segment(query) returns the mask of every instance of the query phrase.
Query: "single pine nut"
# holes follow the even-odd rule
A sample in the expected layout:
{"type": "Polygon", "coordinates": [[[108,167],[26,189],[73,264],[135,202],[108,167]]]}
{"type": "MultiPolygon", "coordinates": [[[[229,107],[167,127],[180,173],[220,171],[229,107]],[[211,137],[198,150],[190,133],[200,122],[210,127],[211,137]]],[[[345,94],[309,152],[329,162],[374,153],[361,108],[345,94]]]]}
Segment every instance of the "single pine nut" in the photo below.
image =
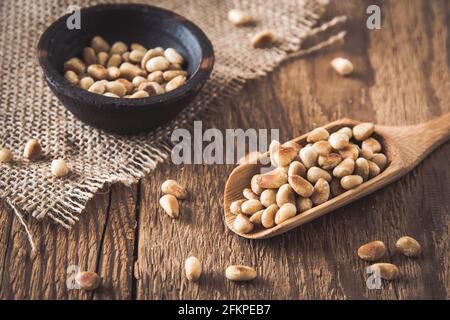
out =
{"type": "Polygon", "coordinates": [[[162,56],[164,55],[164,51],[161,47],[161,49],[158,49],[154,48],[156,49],[151,49],[147,51],[141,61],[141,67],[142,69],[146,69],[146,65],[149,60],[155,57],[162,56]]]}
{"type": "Polygon", "coordinates": [[[121,83],[113,81],[114,82],[108,82],[106,85],[106,91],[117,95],[120,97],[124,96],[126,94],[126,90],[124,86],[121,83]]]}
{"type": "Polygon", "coordinates": [[[373,271],[380,275],[381,278],[387,280],[395,280],[399,275],[399,270],[397,266],[393,264],[387,263],[378,263],[371,265],[369,268],[370,271],[373,271]]]}
{"type": "Polygon", "coordinates": [[[319,205],[329,200],[330,194],[330,188],[329,184],[325,179],[321,178],[315,183],[314,187],[314,191],[312,195],[311,196],[311,200],[315,205],[319,205]]]}
{"type": "Polygon", "coordinates": [[[313,206],[313,204],[310,198],[298,197],[296,201],[296,203],[297,211],[300,213],[304,212],[312,208],[313,206]]]}
{"type": "Polygon", "coordinates": [[[352,143],[351,143],[339,151],[340,156],[344,159],[346,158],[350,158],[354,160],[355,160],[358,158],[360,151],[359,147],[356,145],[352,143]]]}
{"type": "Polygon", "coordinates": [[[254,224],[260,225],[261,223],[262,214],[264,211],[265,210],[261,210],[257,212],[250,216],[249,220],[254,224]]]}
{"type": "Polygon", "coordinates": [[[184,76],[181,76],[181,75],[174,78],[166,84],[165,90],[168,92],[176,89],[183,85],[186,81],[188,79],[184,76]]]}
{"type": "Polygon", "coordinates": [[[342,128],[337,131],[338,133],[342,133],[346,134],[349,138],[350,140],[353,136],[353,133],[351,128],[349,127],[344,127],[342,128]]]}
{"type": "Polygon", "coordinates": [[[95,65],[90,65],[87,70],[88,74],[96,80],[103,80],[107,79],[108,75],[107,71],[104,66],[103,66],[99,64],[93,64],[95,65]]]}
{"type": "Polygon", "coordinates": [[[378,175],[380,172],[381,171],[377,164],[369,160],[367,160],[369,165],[369,179],[370,179],[378,175]]]}
{"type": "Polygon", "coordinates": [[[149,72],[159,71],[163,71],[167,70],[170,64],[168,60],[164,57],[163,56],[159,56],[152,58],[146,62],[146,70],[149,72]]]}
{"type": "Polygon", "coordinates": [[[88,90],[94,83],[95,82],[93,78],[89,76],[88,76],[81,78],[79,85],[80,83],[80,87],[85,90],[88,90]]]}
{"type": "Polygon", "coordinates": [[[121,56],[123,62],[130,62],[129,56],[130,54],[130,52],[126,51],[128,52],[123,53],[121,56]]]}
{"type": "Polygon", "coordinates": [[[247,266],[239,265],[234,265],[227,267],[227,268],[225,272],[225,276],[228,280],[237,281],[249,281],[255,279],[257,275],[256,271],[252,268],[247,266]]]}
{"type": "Polygon", "coordinates": [[[307,142],[310,143],[314,143],[320,141],[325,141],[329,139],[329,133],[327,129],[319,127],[313,130],[308,134],[307,138],[307,142]]]}
{"type": "Polygon", "coordinates": [[[129,60],[134,63],[139,64],[142,60],[144,56],[145,52],[140,50],[135,50],[131,51],[129,56],[129,60]]]}
{"type": "Polygon", "coordinates": [[[138,90],[141,91],[146,91],[150,96],[153,95],[157,95],[161,94],[165,92],[163,87],[159,84],[156,82],[151,82],[147,81],[142,83],[138,86],[138,90]]]}
{"type": "Polygon", "coordinates": [[[340,180],[341,187],[345,189],[345,190],[349,190],[355,188],[361,184],[362,184],[363,180],[363,179],[361,176],[357,175],[349,175],[344,177],[340,180]]]}
{"type": "Polygon", "coordinates": [[[79,78],[77,74],[73,71],[71,70],[69,70],[65,72],[64,76],[71,84],[76,85],[79,83],[79,78]]]}
{"type": "Polygon", "coordinates": [[[69,169],[65,160],[61,159],[55,159],[57,160],[53,160],[51,164],[51,172],[54,176],[58,177],[62,177],[67,175],[69,173],[69,169]]]}
{"type": "Polygon", "coordinates": [[[335,132],[330,135],[329,140],[330,144],[334,149],[339,150],[345,148],[349,143],[349,138],[346,134],[342,133],[335,132]]]}
{"type": "Polygon", "coordinates": [[[350,158],[346,158],[337,166],[333,169],[333,176],[339,178],[350,175],[353,173],[355,166],[355,162],[354,160],[350,158]]]}
{"type": "Polygon", "coordinates": [[[91,46],[97,53],[102,52],[107,52],[110,50],[110,46],[107,42],[106,40],[99,36],[95,36],[91,41],[91,46]]]}
{"type": "Polygon", "coordinates": [[[359,141],[363,141],[371,136],[374,132],[374,124],[372,123],[363,123],[356,125],[353,129],[353,135],[355,139],[359,141]]]}
{"type": "Polygon", "coordinates": [[[149,81],[144,77],[140,76],[139,76],[132,78],[132,82],[133,86],[137,88],[141,83],[149,81]]]}
{"type": "Polygon", "coordinates": [[[304,165],[300,162],[298,161],[294,161],[289,165],[288,172],[288,176],[290,176],[297,175],[302,177],[306,177],[306,169],[304,165]]]}
{"type": "Polygon", "coordinates": [[[126,79],[122,78],[115,80],[117,82],[121,84],[125,87],[127,94],[130,94],[134,89],[134,88],[131,82],[126,79]]]}
{"type": "Polygon", "coordinates": [[[83,50],[83,58],[84,62],[88,65],[97,64],[97,58],[96,53],[94,49],[90,47],[85,47],[83,50]]]}
{"type": "Polygon", "coordinates": [[[278,162],[275,156],[276,153],[280,147],[281,144],[276,140],[272,140],[269,146],[269,152],[272,166],[276,167],[278,166],[278,162]]]}
{"type": "Polygon", "coordinates": [[[277,41],[277,37],[276,36],[273,32],[269,30],[265,30],[255,34],[251,40],[251,43],[254,48],[271,46],[272,45],[277,41]]]}
{"type": "Polygon", "coordinates": [[[346,190],[342,188],[340,184],[340,180],[337,179],[333,179],[330,183],[330,191],[332,196],[335,197],[336,197],[345,192],[346,190]]]}
{"type": "Polygon", "coordinates": [[[114,54],[110,56],[107,63],[107,67],[118,67],[120,66],[122,62],[122,58],[120,54],[114,54]]]}
{"type": "Polygon", "coordinates": [[[288,178],[289,184],[293,189],[296,193],[303,197],[307,198],[311,196],[314,191],[314,188],[312,184],[307,180],[299,176],[293,175],[288,178]]]}
{"type": "Polygon", "coordinates": [[[139,98],[146,98],[150,96],[148,93],[149,92],[143,91],[136,91],[134,94],[130,95],[130,98],[134,99],[139,98]]]}
{"type": "Polygon", "coordinates": [[[128,51],[128,47],[124,42],[118,41],[113,44],[110,51],[111,54],[117,54],[121,55],[126,52],[128,51]]]}
{"type": "Polygon", "coordinates": [[[148,80],[152,82],[156,82],[160,84],[162,84],[164,82],[164,78],[163,74],[165,74],[161,71],[156,71],[151,73],[150,73],[147,78],[148,80]]]}
{"type": "Polygon", "coordinates": [[[112,66],[107,68],[107,78],[110,80],[114,80],[118,79],[121,75],[120,69],[118,67],[112,66]]]}
{"type": "Polygon", "coordinates": [[[260,196],[260,201],[264,207],[268,207],[271,205],[276,203],[276,199],[277,191],[273,189],[267,189],[262,192],[260,196]]]}
{"type": "Polygon", "coordinates": [[[182,76],[187,77],[188,75],[189,74],[185,71],[181,70],[168,70],[163,73],[163,77],[165,81],[170,81],[176,77],[181,75],[182,76]]]}
{"type": "Polygon", "coordinates": [[[166,194],[170,194],[174,196],[178,199],[186,199],[188,194],[186,189],[177,182],[178,181],[172,180],[165,180],[161,186],[161,188],[162,192],[166,194]]]}
{"type": "Polygon", "coordinates": [[[347,59],[339,57],[337,58],[336,58],[331,61],[331,65],[339,75],[344,75],[342,76],[348,75],[352,73],[354,69],[354,67],[351,61],[347,59]]]}
{"type": "Polygon", "coordinates": [[[362,149],[358,150],[360,151],[360,156],[368,160],[370,160],[373,156],[373,152],[369,149],[362,149]]]}
{"type": "Polygon", "coordinates": [[[249,200],[254,199],[259,200],[259,196],[254,193],[250,188],[245,188],[243,191],[243,196],[247,199],[249,200]]]}
{"type": "Polygon", "coordinates": [[[6,148],[2,148],[0,151],[0,163],[7,163],[12,161],[13,160],[13,156],[12,151],[6,148]]]}
{"type": "Polygon", "coordinates": [[[325,170],[322,169],[318,167],[310,167],[312,168],[308,169],[307,175],[307,179],[310,183],[315,184],[320,178],[324,179],[328,182],[330,182],[332,178],[330,174],[325,170]]]}
{"type": "Polygon", "coordinates": [[[276,204],[272,204],[266,208],[263,212],[261,218],[261,224],[266,228],[271,228],[271,227],[275,226],[275,216],[279,209],[279,208],[276,204]]]}
{"type": "Polygon", "coordinates": [[[275,224],[279,225],[280,224],[285,221],[295,216],[297,211],[295,204],[290,203],[286,203],[282,205],[278,211],[275,216],[275,224]]]}
{"type": "Polygon", "coordinates": [[[89,88],[88,91],[94,93],[99,94],[103,94],[105,92],[106,88],[103,82],[97,81],[98,82],[94,82],[89,88]]]}
{"type": "Polygon", "coordinates": [[[419,242],[413,238],[408,236],[404,236],[400,238],[399,238],[397,242],[396,243],[396,247],[398,251],[399,251],[406,256],[411,257],[416,257],[420,256],[422,252],[422,248],[419,242]]]}
{"type": "Polygon", "coordinates": [[[233,201],[230,206],[230,212],[234,214],[235,215],[242,214],[242,212],[241,207],[244,202],[248,200],[249,199],[242,199],[234,201],[233,201]]]}
{"type": "Polygon", "coordinates": [[[165,194],[160,198],[159,202],[164,211],[170,216],[170,217],[175,219],[179,217],[179,206],[178,201],[176,197],[170,194],[165,194]]]}
{"type": "Polygon", "coordinates": [[[289,184],[284,184],[279,188],[277,193],[276,196],[276,202],[279,207],[282,207],[284,204],[289,203],[295,204],[295,194],[292,188],[289,184]]]}
{"type": "Polygon", "coordinates": [[[41,158],[43,153],[42,150],[41,146],[38,140],[34,139],[30,139],[26,144],[24,150],[23,156],[28,159],[31,160],[37,160],[41,158]]]}
{"type": "Polygon", "coordinates": [[[277,168],[273,170],[264,174],[259,175],[256,179],[256,183],[257,183],[259,187],[266,189],[272,189],[281,187],[281,185],[285,184],[287,181],[287,175],[284,171],[283,169],[277,168]]]}
{"type": "Polygon", "coordinates": [[[76,58],[72,58],[70,59],[64,63],[64,71],[69,71],[69,70],[73,71],[79,75],[81,75],[85,73],[86,71],[86,66],[80,59],[76,58]]]}
{"type": "Polygon", "coordinates": [[[109,54],[106,52],[101,52],[97,54],[97,58],[98,64],[103,65],[101,66],[106,66],[107,62],[109,59],[109,54]]]}
{"type": "Polygon", "coordinates": [[[120,68],[119,68],[121,72],[123,77],[128,78],[126,79],[131,80],[137,76],[145,76],[145,72],[142,70],[137,66],[128,62],[125,62],[121,64],[120,68]]]}
{"type": "Polygon", "coordinates": [[[251,188],[254,193],[258,195],[260,195],[263,191],[264,190],[263,188],[259,186],[258,181],[260,175],[254,175],[251,180],[251,188]]]}
{"type": "Polygon", "coordinates": [[[357,175],[361,176],[363,179],[363,181],[367,181],[369,177],[369,164],[367,160],[363,158],[358,158],[355,162],[355,168],[354,173],[357,175]]]}
{"type": "Polygon", "coordinates": [[[340,154],[334,153],[329,153],[328,155],[322,156],[320,155],[318,158],[318,164],[321,168],[326,170],[330,170],[336,167],[342,160],[342,158],[340,154]]]}
{"type": "Polygon", "coordinates": [[[380,153],[375,153],[370,160],[376,164],[380,169],[380,170],[384,170],[386,168],[387,162],[387,158],[384,154],[380,153]]]}
{"type": "Polygon", "coordinates": [[[243,234],[249,233],[252,230],[254,226],[253,223],[251,223],[248,217],[242,214],[238,214],[240,215],[237,215],[233,223],[233,227],[236,232],[243,234]]]}
{"type": "Polygon", "coordinates": [[[327,141],[318,141],[313,144],[313,146],[319,156],[325,156],[329,154],[332,150],[332,148],[329,142],[327,141]]]}
{"type": "Polygon", "coordinates": [[[186,278],[190,281],[196,281],[200,278],[202,271],[202,267],[201,263],[199,259],[193,256],[190,257],[185,260],[185,270],[186,278]]]}
{"type": "Polygon", "coordinates": [[[102,95],[104,96],[114,98],[119,98],[121,97],[113,93],[109,92],[106,92],[102,95]]]}
{"type": "Polygon", "coordinates": [[[97,273],[89,271],[82,271],[84,272],[80,272],[75,276],[75,280],[78,285],[79,285],[81,289],[88,291],[92,291],[98,288],[100,284],[101,280],[97,273]]]}
{"type": "Polygon", "coordinates": [[[380,152],[382,148],[380,143],[374,138],[368,138],[363,141],[362,144],[361,148],[364,149],[369,149],[374,153],[380,152]]]}
{"type": "Polygon", "coordinates": [[[294,159],[298,154],[299,150],[299,148],[286,146],[284,145],[280,145],[278,149],[279,150],[275,150],[274,157],[275,161],[279,164],[277,165],[283,167],[288,166],[294,159]]]}
{"type": "Polygon", "coordinates": [[[181,65],[184,63],[184,59],[175,49],[171,48],[167,48],[164,52],[164,55],[167,60],[171,63],[175,64],[179,64],[181,65]]]}
{"type": "Polygon", "coordinates": [[[241,210],[244,215],[245,214],[250,215],[260,210],[264,209],[263,205],[261,203],[258,199],[250,199],[241,204],[241,210]]]}
{"type": "Polygon", "coordinates": [[[307,169],[316,165],[318,154],[315,148],[311,146],[305,146],[305,147],[301,149],[299,154],[300,158],[304,165],[307,169]]]}
{"type": "Polygon", "coordinates": [[[375,261],[380,259],[384,256],[386,249],[384,243],[381,241],[373,241],[363,245],[358,249],[357,254],[361,259],[368,261],[375,261]]]}
{"type": "Polygon", "coordinates": [[[140,51],[144,53],[148,50],[142,45],[138,43],[132,43],[130,47],[131,47],[131,50],[136,51],[140,51]]]}
{"type": "Polygon", "coordinates": [[[253,20],[251,16],[246,12],[238,9],[230,9],[228,13],[228,19],[233,25],[237,26],[241,26],[249,24],[253,22],[253,20]]]}

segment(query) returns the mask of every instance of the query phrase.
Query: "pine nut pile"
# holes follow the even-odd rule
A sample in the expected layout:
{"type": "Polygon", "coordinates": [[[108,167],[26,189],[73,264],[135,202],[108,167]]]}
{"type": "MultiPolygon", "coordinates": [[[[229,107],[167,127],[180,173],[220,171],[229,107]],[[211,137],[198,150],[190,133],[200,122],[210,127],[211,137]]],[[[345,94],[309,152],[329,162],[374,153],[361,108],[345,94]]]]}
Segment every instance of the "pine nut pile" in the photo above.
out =
{"type": "Polygon", "coordinates": [[[90,47],[83,48],[83,59],[74,57],[66,61],[64,65],[64,77],[72,84],[93,93],[115,98],[144,98],[159,95],[176,89],[186,83],[189,73],[183,69],[184,57],[174,49],[158,47],[148,50],[140,44],[134,43],[129,46],[123,42],[119,41],[110,46],[101,36],[97,36],[92,39],[90,47]]]}
{"type": "Polygon", "coordinates": [[[266,228],[271,228],[326,201],[360,185],[364,182],[378,175],[387,166],[387,158],[382,152],[382,144],[373,137],[374,127],[373,123],[361,123],[352,128],[344,127],[332,133],[323,128],[317,128],[310,132],[307,137],[308,144],[302,148],[299,144],[291,141],[281,145],[278,141],[273,140],[269,147],[271,162],[275,169],[269,172],[252,176],[249,188],[243,189],[243,199],[234,201],[230,206],[230,211],[236,216],[233,226],[236,231],[243,234],[251,232],[256,225],[266,228]]]}

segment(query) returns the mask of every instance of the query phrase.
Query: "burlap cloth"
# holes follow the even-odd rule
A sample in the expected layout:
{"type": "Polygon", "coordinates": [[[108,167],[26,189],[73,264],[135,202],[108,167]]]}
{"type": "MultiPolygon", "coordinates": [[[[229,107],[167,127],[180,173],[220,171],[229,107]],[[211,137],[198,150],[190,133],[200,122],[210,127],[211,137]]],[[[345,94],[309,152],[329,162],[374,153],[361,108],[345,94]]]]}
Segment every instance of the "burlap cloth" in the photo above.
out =
{"type": "MultiPolygon", "coordinates": [[[[32,219],[49,219],[67,228],[71,228],[78,220],[88,201],[102,188],[116,182],[132,184],[170,155],[169,140],[171,132],[177,127],[189,128],[200,111],[213,105],[225,107],[228,98],[235,95],[247,79],[256,78],[270,71],[291,52],[298,51],[304,38],[312,33],[328,28],[324,26],[313,29],[328,0],[252,0],[246,1],[190,0],[140,1],[173,10],[190,19],[202,28],[211,40],[215,48],[216,62],[211,78],[196,100],[174,121],[153,133],[131,137],[122,137],[106,133],[83,124],[63,107],[45,84],[36,59],[36,45],[41,34],[54,20],[65,14],[69,5],[89,6],[105,1],[57,0],[0,0],[0,146],[12,149],[16,160],[13,164],[0,165],[0,197],[20,220],[33,242],[26,225],[32,219]],[[227,21],[227,11],[232,8],[244,8],[260,21],[254,28],[236,28],[227,21]],[[249,45],[251,36],[263,29],[273,30],[280,38],[280,45],[269,49],[254,49],[249,45]],[[28,162],[21,159],[25,142],[31,138],[36,138],[42,143],[46,156],[41,162],[28,162]],[[70,165],[71,173],[69,177],[57,179],[50,176],[50,162],[56,158],[65,158],[70,165]]],[[[318,47],[335,41],[332,39],[318,47]]],[[[106,1],[110,3],[127,1],[106,1]]]]}

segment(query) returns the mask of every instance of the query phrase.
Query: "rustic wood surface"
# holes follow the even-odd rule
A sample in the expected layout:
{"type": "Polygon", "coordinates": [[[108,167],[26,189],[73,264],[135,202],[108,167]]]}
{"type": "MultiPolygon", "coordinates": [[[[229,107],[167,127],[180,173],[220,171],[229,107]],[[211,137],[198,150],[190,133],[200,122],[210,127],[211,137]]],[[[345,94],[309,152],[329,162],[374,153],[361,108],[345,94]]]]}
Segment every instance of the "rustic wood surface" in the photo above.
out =
{"type": "MultiPolygon", "coordinates": [[[[224,184],[233,167],[226,165],[162,165],[137,185],[130,187],[115,185],[110,192],[98,195],[90,204],[80,223],[70,232],[54,225],[33,223],[39,254],[32,254],[21,225],[6,208],[0,206],[0,299],[302,299],[448,299],[450,295],[449,227],[450,217],[450,143],[445,143],[408,175],[384,189],[288,233],[271,239],[255,241],[240,238],[231,233],[224,224],[222,200],[224,184]],[[393,282],[384,282],[380,290],[367,290],[365,268],[369,264],[358,259],[355,252],[360,245],[374,239],[382,240],[387,244],[389,254],[384,261],[396,263],[401,271],[400,280],[393,282]],[[158,206],[161,183],[168,177],[177,179],[190,190],[190,198],[182,203],[181,220],[171,220],[158,206]],[[92,293],[67,289],[67,267],[75,264],[82,269],[97,271],[103,279],[102,289],[92,293]],[[255,282],[243,284],[230,283],[223,276],[226,265],[238,263],[253,265],[260,275],[255,282]],[[409,260],[394,253],[395,240],[406,234],[415,237],[423,246],[423,258],[409,260]],[[184,261],[192,253],[203,261],[204,273],[199,283],[189,283],[182,273],[184,261]]],[[[227,110],[219,110],[203,125],[224,128],[280,128],[281,140],[294,137],[342,116],[389,125],[402,125],[422,122],[450,111],[450,6],[448,1],[402,0],[398,1],[333,1],[324,19],[344,13],[350,17],[347,27],[349,32],[346,44],[297,60],[286,62],[266,78],[248,83],[243,92],[227,110]],[[356,74],[348,78],[339,77],[329,67],[330,59],[340,55],[349,57],[356,65],[356,74]],[[378,4],[382,7],[383,25],[381,30],[369,31],[365,26],[365,10],[369,4],[378,4]]]]}

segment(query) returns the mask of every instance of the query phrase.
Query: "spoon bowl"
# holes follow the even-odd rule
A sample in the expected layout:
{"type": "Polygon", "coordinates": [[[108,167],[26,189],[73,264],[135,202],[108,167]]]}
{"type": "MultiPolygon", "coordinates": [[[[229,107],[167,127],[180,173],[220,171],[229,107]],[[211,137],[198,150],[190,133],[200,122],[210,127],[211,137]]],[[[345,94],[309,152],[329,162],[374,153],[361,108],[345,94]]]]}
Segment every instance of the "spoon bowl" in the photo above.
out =
{"type": "MultiPolygon", "coordinates": [[[[383,152],[388,160],[387,166],[380,174],[357,187],[332,198],[324,203],[299,214],[269,229],[255,226],[251,233],[243,234],[234,230],[233,223],[236,216],[229,209],[232,202],[236,200],[242,199],[242,190],[250,185],[251,178],[256,174],[260,173],[261,164],[241,164],[232,171],[225,185],[224,200],[225,222],[229,228],[240,236],[250,239],[262,239],[279,235],[308,222],[320,217],[379,189],[398,179],[410,171],[438,146],[446,142],[450,137],[450,112],[440,117],[425,123],[412,126],[403,126],[397,127],[376,125],[374,136],[383,145],[383,152]]],[[[333,132],[343,127],[353,127],[360,122],[345,118],[324,126],[328,131],[333,132]]],[[[305,146],[308,133],[291,140],[305,146]]],[[[266,153],[260,157],[266,157],[270,155],[266,153]]]]}

